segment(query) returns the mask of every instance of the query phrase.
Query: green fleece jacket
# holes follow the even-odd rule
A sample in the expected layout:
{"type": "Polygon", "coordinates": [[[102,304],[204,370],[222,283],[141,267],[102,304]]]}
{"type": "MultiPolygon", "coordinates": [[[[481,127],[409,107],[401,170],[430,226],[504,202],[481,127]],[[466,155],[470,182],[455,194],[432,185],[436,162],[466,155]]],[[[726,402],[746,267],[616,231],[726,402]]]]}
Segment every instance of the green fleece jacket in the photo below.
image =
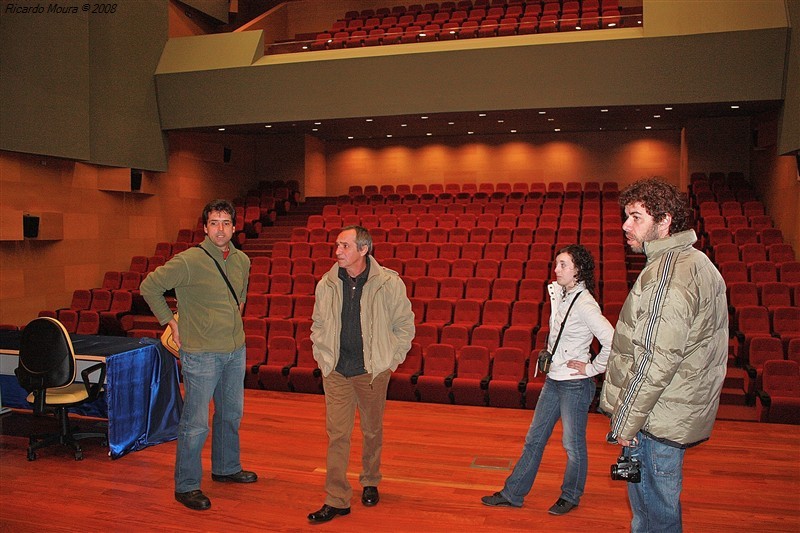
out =
{"type": "MultiPolygon", "coordinates": [[[[245,339],[241,315],[234,298],[212,259],[201,250],[194,247],[176,255],[165,264],[149,274],[141,283],[140,292],[161,324],[165,325],[174,317],[164,297],[165,290],[175,289],[180,317],[179,328],[182,350],[193,353],[202,352],[230,353],[244,345],[245,339]]],[[[240,304],[245,304],[250,267],[250,261],[246,254],[231,246],[227,260],[223,259],[222,252],[206,237],[202,245],[214,258],[225,272],[239,299],[240,304]]]]}

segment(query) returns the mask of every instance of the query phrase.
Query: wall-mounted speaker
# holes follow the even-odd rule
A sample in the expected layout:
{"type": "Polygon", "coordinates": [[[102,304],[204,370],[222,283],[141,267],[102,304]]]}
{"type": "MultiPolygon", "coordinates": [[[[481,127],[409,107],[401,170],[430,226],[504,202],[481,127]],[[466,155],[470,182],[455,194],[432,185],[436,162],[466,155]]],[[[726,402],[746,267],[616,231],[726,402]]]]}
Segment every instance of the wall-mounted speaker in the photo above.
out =
{"type": "Polygon", "coordinates": [[[142,184],[142,170],[131,168],[131,191],[140,191],[142,184]]]}
{"type": "Polygon", "coordinates": [[[39,226],[40,218],[37,216],[27,215],[23,215],[23,234],[24,238],[37,238],[39,234],[39,226]]]}

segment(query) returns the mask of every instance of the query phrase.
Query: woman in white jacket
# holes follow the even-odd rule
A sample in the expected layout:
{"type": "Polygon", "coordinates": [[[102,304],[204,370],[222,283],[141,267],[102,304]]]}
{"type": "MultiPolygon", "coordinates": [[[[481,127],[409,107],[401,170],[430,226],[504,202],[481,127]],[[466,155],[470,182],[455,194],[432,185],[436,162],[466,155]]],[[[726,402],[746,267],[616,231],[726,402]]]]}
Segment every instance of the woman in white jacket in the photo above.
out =
{"type": "MultiPolygon", "coordinates": [[[[521,507],[525,497],[530,491],[536,476],[545,446],[557,421],[562,420],[563,432],[562,443],[568,457],[559,499],[549,509],[550,514],[563,515],[578,505],[584,490],[588,467],[586,436],[589,406],[595,395],[596,385],[592,377],[605,371],[614,331],[613,327],[603,315],[594,297],[594,262],[590,252],[582,245],[571,245],[560,250],[556,257],[554,269],[556,280],[548,286],[551,301],[550,332],[548,339],[548,350],[553,354],[552,363],[536,406],[534,416],[526,437],[522,455],[501,491],[482,498],[483,504],[491,506],[521,507]],[[599,354],[591,362],[589,348],[595,336],[603,347],[599,354]],[[556,347],[556,339],[563,328],[556,347]]],[[[533,357],[529,364],[537,364],[533,357]]]]}

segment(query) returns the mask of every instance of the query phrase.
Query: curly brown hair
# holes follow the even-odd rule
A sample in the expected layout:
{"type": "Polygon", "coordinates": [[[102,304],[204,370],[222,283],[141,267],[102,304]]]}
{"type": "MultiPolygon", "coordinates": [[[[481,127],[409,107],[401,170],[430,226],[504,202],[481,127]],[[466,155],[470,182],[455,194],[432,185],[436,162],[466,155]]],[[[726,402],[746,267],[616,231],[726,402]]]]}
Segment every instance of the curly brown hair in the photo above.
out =
{"type": "Polygon", "coordinates": [[[620,193],[619,202],[623,208],[635,202],[641,202],[646,210],[653,218],[656,223],[661,222],[668,213],[672,219],[669,229],[669,235],[687,230],[692,227],[691,212],[686,194],[679,191],[678,188],[659,177],[654,177],[637,181],[628,186],[620,193]]]}
{"type": "Polygon", "coordinates": [[[578,244],[572,244],[558,250],[557,256],[565,252],[570,255],[577,271],[576,279],[580,282],[582,281],[591,294],[595,295],[595,265],[593,257],[591,253],[585,246],[578,244]]]}

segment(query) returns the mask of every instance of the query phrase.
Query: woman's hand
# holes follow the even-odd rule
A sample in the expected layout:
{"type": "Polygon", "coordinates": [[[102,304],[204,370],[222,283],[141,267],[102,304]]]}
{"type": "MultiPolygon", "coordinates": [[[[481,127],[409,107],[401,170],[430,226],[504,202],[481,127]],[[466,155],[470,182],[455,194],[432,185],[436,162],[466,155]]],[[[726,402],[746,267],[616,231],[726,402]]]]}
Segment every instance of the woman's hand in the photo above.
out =
{"type": "Polygon", "coordinates": [[[578,371],[570,375],[577,376],[581,375],[586,376],[586,367],[588,363],[573,359],[574,360],[569,360],[566,364],[566,366],[572,369],[578,371]]]}

